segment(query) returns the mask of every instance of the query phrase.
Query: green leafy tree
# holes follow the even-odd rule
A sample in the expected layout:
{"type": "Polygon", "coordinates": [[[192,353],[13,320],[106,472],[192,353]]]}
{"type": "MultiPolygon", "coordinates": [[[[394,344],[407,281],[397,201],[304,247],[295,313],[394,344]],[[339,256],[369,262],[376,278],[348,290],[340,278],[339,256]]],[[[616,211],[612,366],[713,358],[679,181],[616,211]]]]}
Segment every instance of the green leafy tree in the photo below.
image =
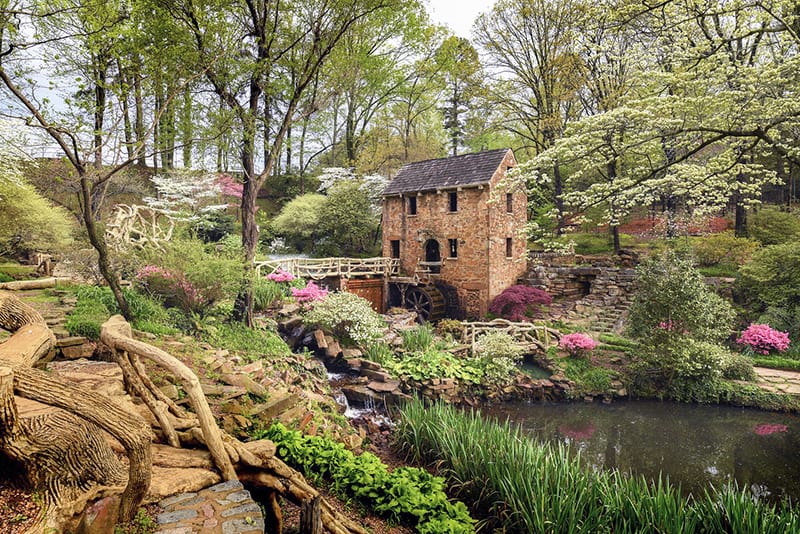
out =
{"type": "Polygon", "coordinates": [[[369,194],[363,187],[361,182],[356,180],[348,180],[336,183],[330,190],[325,203],[319,215],[319,223],[320,231],[324,236],[318,246],[318,253],[322,255],[347,256],[357,256],[372,255],[376,249],[378,237],[378,218],[375,213],[369,194]]]}
{"type": "Polygon", "coordinates": [[[64,209],[55,206],[37,192],[35,188],[25,181],[19,169],[14,168],[14,157],[6,150],[0,149],[4,153],[0,158],[3,162],[0,174],[0,256],[23,253],[30,251],[63,251],[72,241],[72,232],[75,222],[64,209]]]}
{"type": "Polygon", "coordinates": [[[219,99],[235,118],[235,126],[240,135],[240,162],[244,186],[241,204],[242,236],[245,263],[249,266],[244,278],[243,290],[236,304],[235,315],[247,324],[252,324],[253,303],[252,266],[258,241],[258,229],[255,216],[257,195],[269,176],[278,168],[285,141],[298,115],[313,112],[313,102],[310,109],[304,109],[305,98],[332,52],[357,23],[385,10],[401,4],[396,0],[361,0],[343,3],[322,1],[273,3],[256,0],[248,0],[241,3],[180,1],[169,4],[169,11],[191,35],[198,60],[192,67],[204,76],[219,99]],[[258,162],[256,150],[260,143],[264,161],[258,162]],[[272,104],[281,101],[280,109],[272,104]],[[229,54],[231,50],[239,51],[236,55],[229,54]]]}
{"type": "Polygon", "coordinates": [[[328,199],[323,195],[316,193],[308,193],[294,198],[285,205],[277,217],[271,221],[272,228],[275,234],[285,238],[298,252],[312,252],[321,232],[320,223],[321,214],[328,199]]]}
{"type": "Polygon", "coordinates": [[[437,50],[435,58],[445,83],[444,97],[445,105],[442,109],[444,121],[443,125],[450,137],[450,151],[452,156],[458,155],[459,148],[465,144],[466,128],[466,116],[474,104],[476,98],[481,91],[481,64],[476,50],[467,39],[455,36],[449,36],[437,50]]]}

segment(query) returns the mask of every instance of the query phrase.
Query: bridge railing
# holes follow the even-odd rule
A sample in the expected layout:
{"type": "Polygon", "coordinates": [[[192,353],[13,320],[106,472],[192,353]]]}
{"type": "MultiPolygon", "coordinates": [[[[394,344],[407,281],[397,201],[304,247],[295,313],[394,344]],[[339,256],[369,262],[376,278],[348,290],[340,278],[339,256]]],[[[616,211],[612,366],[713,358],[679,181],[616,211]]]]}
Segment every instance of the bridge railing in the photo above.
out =
{"type": "Polygon", "coordinates": [[[256,276],[266,276],[280,270],[290,273],[294,276],[319,280],[329,277],[351,278],[359,276],[395,276],[399,273],[400,259],[384,257],[361,258],[331,257],[329,258],[292,258],[255,262],[256,276]]]}
{"type": "Polygon", "coordinates": [[[527,322],[514,322],[503,319],[495,319],[487,322],[464,322],[463,341],[474,348],[476,340],[486,333],[501,331],[508,334],[519,343],[528,346],[534,346],[546,351],[550,347],[558,344],[562,334],[558,330],[541,325],[537,325],[527,322]]]}

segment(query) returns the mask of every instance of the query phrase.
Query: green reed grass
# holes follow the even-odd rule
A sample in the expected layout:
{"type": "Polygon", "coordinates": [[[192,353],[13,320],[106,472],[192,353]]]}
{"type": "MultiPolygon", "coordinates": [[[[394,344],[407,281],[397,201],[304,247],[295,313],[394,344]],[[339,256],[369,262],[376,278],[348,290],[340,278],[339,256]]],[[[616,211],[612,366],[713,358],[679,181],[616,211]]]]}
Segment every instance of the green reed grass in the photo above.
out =
{"type": "Polygon", "coordinates": [[[434,332],[432,326],[429,324],[424,324],[416,327],[399,331],[403,340],[403,347],[407,350],[412,352],[417,351],[423,351],[432,345],[434,340],[434,332]]]}
{"type": "Polygon", "coordinates": [[[409,459],[435,467],[447,479],[451,489],[461,500],[473,503],[474,514],[485,518],[482,527],[486,533],[496,529],[508,533],[643,533],[769,533],[800,532],[798,512],[787,504],[776,506],[754,499],[748,489],[739,489],[734,486],[710,490],[697,498],[685,497],[665,477],[651,483],[641,477],[628,476],[615,470],[593,471],[583,464],[579,454],[572,454],[566,445],[538,443],[522,433],[519,427],[510,423],[484,420],[478,411],[465,412],[440,404],[430,405],[416,399],[403,407],[397,429],[398,446],[407,452],[409,459]]]}

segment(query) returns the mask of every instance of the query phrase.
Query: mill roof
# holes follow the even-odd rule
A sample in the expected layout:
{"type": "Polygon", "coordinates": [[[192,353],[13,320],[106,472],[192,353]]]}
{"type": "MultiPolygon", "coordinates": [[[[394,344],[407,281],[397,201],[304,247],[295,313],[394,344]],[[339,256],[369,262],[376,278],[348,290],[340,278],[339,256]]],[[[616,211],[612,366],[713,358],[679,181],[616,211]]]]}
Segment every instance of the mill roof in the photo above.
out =
{"type": "Polygon", "coordinates": [[[403,193],[418,192],[469,186],[475,186],[489,183],[492,177],[502,162],[509,149],[497,149],[483,152],[410,163],[403,166],[395,177],[388,185],[384,191],[384,196],[398,195],[403,193]]]}

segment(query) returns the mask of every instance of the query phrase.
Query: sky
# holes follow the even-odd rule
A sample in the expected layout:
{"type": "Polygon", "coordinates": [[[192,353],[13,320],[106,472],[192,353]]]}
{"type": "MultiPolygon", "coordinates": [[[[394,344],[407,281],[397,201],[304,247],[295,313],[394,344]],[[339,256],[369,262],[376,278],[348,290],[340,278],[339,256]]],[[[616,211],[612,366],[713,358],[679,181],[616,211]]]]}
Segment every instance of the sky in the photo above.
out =
{"type": "Polygon", "coordinates": [[[457,35],[461,37],[470,38],[470,33],[472,25],[474,21],[480,13],[487,11],[494,5],[494,0],[427,0],[428,10],[433,21],[439,23],[447,25],[457,35]]]}

